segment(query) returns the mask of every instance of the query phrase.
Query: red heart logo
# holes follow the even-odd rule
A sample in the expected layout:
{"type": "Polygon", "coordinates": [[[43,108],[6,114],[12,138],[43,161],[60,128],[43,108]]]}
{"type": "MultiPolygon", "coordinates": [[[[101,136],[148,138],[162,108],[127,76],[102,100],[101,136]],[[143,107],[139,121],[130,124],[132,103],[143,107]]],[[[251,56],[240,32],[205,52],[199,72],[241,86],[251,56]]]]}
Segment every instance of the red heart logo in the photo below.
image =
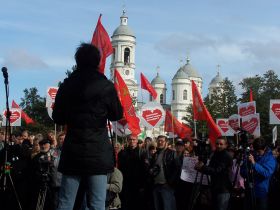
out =
{"type": "Polygon", "coordinates": [[[145,120],[148,123],[153,126],[154,126],[158,123],[161,118],[163,113],[162,112],[161,110],[157,109],[153,110],[154,111],[150,110],[147,110],[143,111],[142,116],[145,120]]]}
{"type": "Polygon", "coordinates": [[[251,105],[249,106],[240,108],[239,113],[240,116],[243,117],[241,116],[246,116],[251,114],[255,114],[255,106],[251,105]]]}
{"type": "Polygon", "coordinates": [[[219,120],[218,123],[218,125],[225,134],[229,129],[228,128],[228,122],[227,122],[223,120],[219,120]]]}
{"type": "Polygon", "coordinates": [[[280,121],[280,104],[273,104],[272,106],[272,110],[273,112],[280,121]]]}
{"type": "Polygon", "coordinates": [[[239,127],[239,119],[229,119],[228,121],[228,125],[235,131],[237,131],[239,127]]]}
{"type": "Polygon", "coordinates": [[[48,93],[52,100],[54,100],[56,96],[58,89],[56,88],[49,88],[48,93]]]}
{"type": "Polygon", "coordinates": [[[253,134],[256,129],[258,125],[258,119],[256,118],[252,118],[248,121],[246,121],[242,122],[242,126],[244,130],[245,130],[251,134],[253,134]]]}
{"type": "MultiPolygon", "coordinates": [[[[10,123],[12,124],[20,118],[20,112],[18,111],[10,111],[11,113],[10,119],[10,123]]],[[[7,119],[7,109],[4,113],[4,115],[7,119]]]]}

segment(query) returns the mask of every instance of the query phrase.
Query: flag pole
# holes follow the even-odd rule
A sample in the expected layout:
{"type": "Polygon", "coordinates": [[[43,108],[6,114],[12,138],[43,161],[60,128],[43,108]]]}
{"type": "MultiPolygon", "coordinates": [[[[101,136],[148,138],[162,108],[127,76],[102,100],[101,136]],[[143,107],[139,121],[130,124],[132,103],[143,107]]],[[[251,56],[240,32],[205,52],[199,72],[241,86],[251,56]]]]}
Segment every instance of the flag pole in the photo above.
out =
{"type": "MultiPolygon", "coordinates": [[[[118,137],[117,133],[118,132],[116,132],[115,133],[116,139],[116,143],[118,143],[118,137]]],[[[116,131],[117,131],[118,128],[118,124],[116,120],[115,123],[117,124],[115,125],[116,129],[116,131]]]]}
{"type": "Polygon", "coordinates": [[[174,132],[174,117],[172,113],[171,112],[172,116],[172,121],[171,119],[172,125],[172,129],[173,135],[172,146],[174,147],[175,138],[174,137],[175,133],[174,132]]]}
{"type": "Polygon", "coordinates": [[[195,139],[197,139],[197,130],[196,126],[197,122],[198,121],[194,120],[194,127],[195,137],[194,135],[195,139]]]}

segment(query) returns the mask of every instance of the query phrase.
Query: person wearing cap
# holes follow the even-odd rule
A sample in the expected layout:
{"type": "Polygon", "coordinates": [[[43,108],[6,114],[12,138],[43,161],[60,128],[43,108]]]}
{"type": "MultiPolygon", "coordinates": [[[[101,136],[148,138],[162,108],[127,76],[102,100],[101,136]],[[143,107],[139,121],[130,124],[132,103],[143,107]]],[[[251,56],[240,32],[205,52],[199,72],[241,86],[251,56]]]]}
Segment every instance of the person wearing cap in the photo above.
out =
{"type": "Polygon", "coordinates": [[[107,121],[119,121],[123,116],[123,110],[113,83],[107,79],[103,73],[99,72],[100,54],[99,50],[90,43],[82,43],[77,49],[75,54],[76,68],[69,77],[65,79],[59,88],[55,100],[52,116],[55,123],[61,125],[67,125],[67,131],[61,153],[58,170],[63,173],[59,197],[59,203],[58,210],[68,210],[73,209],[75,199],[81,181],[85,182],[87,187],[86,191],[89,209],[105,210],[105,205],[107,181],[107,174],[113,172],[114,168],[114,158],[113,147],[108,136],[107,121]]]}
{"type": "Polygon", "coordinates": [[[54,169],[54,158],[51,154],[51,145],[49,140],[48,139],[44,139],[39,142],[40,148],[40,152],[36,155],[34,157],[31,161],[30,166],[30,174],[29,178],[30,186],[30,205],[28,209],[36,209],[37,203],[42,192],[46,192],[46,197],[45,202],[43,202],[44,206],[44,209],[47,209],[54,210],[55,208],[52,201],[53,199],[53,190],[52,186],[53,186],[52,172],[54,169]]]}

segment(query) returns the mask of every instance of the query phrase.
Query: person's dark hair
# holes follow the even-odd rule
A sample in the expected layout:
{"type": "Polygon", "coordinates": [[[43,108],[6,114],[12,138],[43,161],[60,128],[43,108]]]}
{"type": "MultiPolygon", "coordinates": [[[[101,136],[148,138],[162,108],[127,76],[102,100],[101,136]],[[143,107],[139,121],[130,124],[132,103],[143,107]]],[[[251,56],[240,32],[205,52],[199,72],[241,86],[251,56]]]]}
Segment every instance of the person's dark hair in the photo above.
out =
{"type": "Polygon", "coordinates": [[[167,141],[167,137],[163,135],[159,135],[157,138],[157,140],[161,138],[162,138],[166,141],[167,141]]]}
{"type": "Polygon", "coordinates": [[[228,143],[227,139],[222,136],[220,136],[216,139],[216,143],[218,140],[224,140],[227,145],[228,145],[228,143]]]}
{"type": "Polygon", "coordinates": [[[254,150],[264,150],[266,148],[267,144],[266,140],[264,138],[260,137],[258,138],[256,138],[253,143],[253,146],[254,150]]]}
{"type": "Polygon", "coordinates": [[[81,44],[77,49],[75,54],[75,58],[77,66],[77,70],[96,69],[97,71],[100,62],[100,58],[101,58],[99,50],[94,46],[92,44],[86,43],[81,43],[81,44]]]}

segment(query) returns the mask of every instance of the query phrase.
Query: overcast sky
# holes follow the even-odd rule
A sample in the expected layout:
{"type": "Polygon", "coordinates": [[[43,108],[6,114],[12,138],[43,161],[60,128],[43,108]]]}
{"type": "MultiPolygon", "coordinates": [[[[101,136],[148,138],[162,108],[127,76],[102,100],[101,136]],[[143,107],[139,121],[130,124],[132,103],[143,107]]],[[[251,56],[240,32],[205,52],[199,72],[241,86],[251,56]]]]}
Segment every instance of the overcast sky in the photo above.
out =
{"type": "MultiPolygon", "coordinates": [[[[65,72],[75,64],[73,57],[76,47],[83,41],[90,41],[100,12],[103,14],[102,23],[110,35],[119,25],[124,3],[128,17],[128,24],[136,36],[136,73],[138,82],[141,71],[151,81],[156,74],[156,67],[160,66],[160,74],[167,83],[168,92],[170,96],[171,88],[171,80],[181,64],[180,59],[185,63],[186,58],[189,54],[192,64],[203,78],[203,96],[207,93],[208,85],[217,72],[217,64],[221,65],[220,69],[222,77],[227,77],[237,85],[241,78],[257,75],[261,75],[271,68],[279,75],[280,70],[280,0],[199,0],[195,1],[187,0],[143,0],[139,1],[109,0],[45,0],[0,0],[0,66],[7,66],[9,75],[10,93],[10,102],[14,99],[19,103],[25,88],[37,87],[41,96],[45,96],[47,87],[54,86],[65,77],[65,72]]],[[[5,95],[4,82],[0,82],[0,109],[5,107],[5,95]]],[[[107,62],[106,71],[109,74],[109,66],[107,62]]]]}

